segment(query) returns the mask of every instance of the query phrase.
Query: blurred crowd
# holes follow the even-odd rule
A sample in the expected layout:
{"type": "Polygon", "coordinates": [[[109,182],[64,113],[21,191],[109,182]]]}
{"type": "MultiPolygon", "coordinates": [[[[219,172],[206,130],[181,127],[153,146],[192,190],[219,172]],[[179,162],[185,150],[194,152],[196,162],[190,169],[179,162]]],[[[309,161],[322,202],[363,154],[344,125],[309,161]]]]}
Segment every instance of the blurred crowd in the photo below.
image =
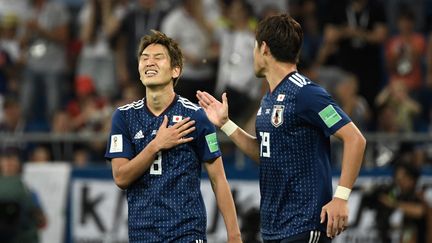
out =
{"type": "MultiPolygon", "coordinates": [[[[255,78],[253,68],[254,28],[259,20],[277,13],[288,12],[303,26],[304,42],[298,70],[327,89],[362,131],[398,134],[413,132],[432,133],[432,0],[347,0],[343,1],[317,0],[96,0],[71,1],[51,0],[0,0],[0,133],[50,132],[56,134],[108,132],[112,112],[117,107],[143,98],[145,93],[139,79],[136,49],[141,37],[153,29],[162,31],[179,43],[185,58],[184,70],[176,89],[177,93],[196,103],[195,90],[205,90],[219,97],[225,91],[228,95],[231,118],[242,126],[252,127],[260,98],[267,91],[266,81],[255,78]]],[[[105,142],[91,140],[87,143],[77,143],[67,149],[59,143],[23,145],[25,160],[37,161],[72,160],[78,165],[91,161],[104,161],[105,142]]],[[[388,143],[376,147],[393,153],[404,148],[403,144],[388,143]]],[[[424,161],[429,148],[413,145],[409,151],[420,152],[418,161],[424,161]]],[[[385,164],[393,158],[384,156],[381,162],[385,164]]]]}

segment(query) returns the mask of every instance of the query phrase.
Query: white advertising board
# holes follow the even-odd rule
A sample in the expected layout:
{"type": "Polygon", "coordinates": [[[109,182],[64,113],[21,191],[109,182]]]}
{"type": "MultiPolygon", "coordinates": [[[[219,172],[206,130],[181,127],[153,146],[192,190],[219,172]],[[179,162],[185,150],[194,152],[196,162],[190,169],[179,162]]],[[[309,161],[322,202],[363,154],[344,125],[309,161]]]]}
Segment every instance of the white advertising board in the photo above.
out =
{"type": "Polygon", "coordinates": [[[26,163],[23,169],[23,178],[29,188],[37,193],[39,199],[45,215],[47,219],[47,225],[41,232],[41,243],[63,242],[65,238],[66,208],[67,192],[71,168],[69,163],[63,163],[57,162],[55,163],[26,163]]]}

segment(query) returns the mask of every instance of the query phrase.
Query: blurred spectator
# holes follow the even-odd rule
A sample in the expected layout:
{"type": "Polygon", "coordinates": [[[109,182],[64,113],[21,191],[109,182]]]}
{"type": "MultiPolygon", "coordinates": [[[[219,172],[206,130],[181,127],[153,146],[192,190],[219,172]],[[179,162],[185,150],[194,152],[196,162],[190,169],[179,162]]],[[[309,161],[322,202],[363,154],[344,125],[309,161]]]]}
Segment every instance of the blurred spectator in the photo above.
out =
{"type": "MultiPolygon", "coordinates": [[[[68,111],[60,110],[54,114],[53,118],[51,122],[51,132],[53,135],[60,136],[69,134],[73,132],[72,129],[71,118],[67,112],[68,111]]],[[[73,143],[66,141],[67,142],[59,141],[51,141],[50,145],[53,156],[52,156],[54,161],[67,161],[73,159],[73,143]]]]}
{"type": "MultiPolygon", "coordinates": [[[[400,210],[403,214],[403,219],[401,229],[401,242],[426,243],[426,205],[422,193],[417,191],[416,188],[417,183],[420,173],[417,168],[407,162],[396,164],[394,175],[394,184],[387,192],[383,192],[378,195],[378,203],[380,203],[385,210],[400,210]]],[[[379,212],[377,217],[381,216],[379,212]]]]}
{"type": "Polygon", "coordinates": [[[66,8],[59,2],[44,0],[32,0],[30,9],[28,13],[29,18],[25,25],[25,32],[21,41],[26,52],[25,65],[20,95],[23,108],[23,113],[26,118],[34,118],[43,114],[43,110],[48,117],[47,122],[61,104],[62,90],[65,81],[64,77],[66,68],[66,47],[69,37],[69,27],[68,27],[70,15],[66,8]],[[34,109],[43,102],[43,97],[46,97],[45,104],[46,110],[34,109]]]}
{"type": "Polygon", "coordinates": [[[21,110],[21,106],[19,102],[16,98],[11,96],[6,96],[3,102],[3,110],[4,116],[2,121],[0,121],[0,133],[21,133],[25,131],[26,125],[25,119],[23,118],[21,110]]]}
{"type": "Polygon", "coordinates": [[[18,77],[19,69],[23,61],[23,53],[20,46],[19,41],[18,33],[19,20],[17,16],[10,13],[0,17],[0,85],[0,93],[6,93],[11,94],[18,95],[18,77]]]}
{"type": "Polygon", "coordinates": [[[23,117],[21,111],[21,106],[19,102],[16,98],[9,95],[4,98],[2,106],[3,111],[3,117],[0,121],[0,134],[10,134],[7,136],[3,136],[0,142],[0,148],[10,147],[11,146],[19,148],[24,150],[25,144],[19,140],[14,139],[14,135],[21,135],[24,133],[29,131],[29,126],[28,128],[27,123],[23,117]]]}
{"type": "Polygon", "coordinates": [[[279,14],[283,12],[280,8],[273,4],[266,4],[261,11],[258,11],[258,15],[260,20],[262,19],[266,19],[264,18],[272,16],[279,14]]]}
{"type": "Polygon", "coordinates": [[[422,108],[421,114],[419,119],[416,125],[416,131],[423,132],[427,132],[432,133],[432,31],[428,41],[427,47],[426,64],[426,83],[423,87],[418,93],[416,98],[421,106],[422,108]]]}
{"type": "Polygon", "coordinates": [[[69,120],[72,131],[83,132],[100,132],[107,131],[106,127],[110,120],[111,112],[111,107],[106,99],[97,96],[95,87],[91,78],[87,76],[78,76],[75,81],[75,90],[76,98],[70,101],[67,106],[67,110],[70,120],[69,120]]]}
{"type": "Polygon", "coordinates": [[[118,91],[118,84],[116,74],[114,48],[114,39],[127,10],[125,6],[114,0],[87,0],[79,13],[80,33],[80,37],[83,44],[77,65],[77,75],[82,76],[88,76],[93,80],[97,95],[108,98],[112,98],[116,96],[118,91]]]}
{"type": "MultiPolygon", "coordinates": [[[[78,76],[75,81],[76,98],[70,101],[66,108],[69,115],[72,130],[83,134],[87,133],[91,134],[96,133],[106,133],[110,128],[110,119],[112,112],[112,106],[108,100],[98,97],[95,93],[95,88],[90,77],[82,76],[78,76]]],[[[106,144],[105,141],[89,141],[87,145],[92,157],[91,160],[94,162],[98,162],[105,161],[104,154],[106,144]]]]}
{"type": "Polygon", "coordinates": [[[124,105],[132,103],[141,99],[145,96],[145,91],[136,85],[132,84],[130,84],[122,89],[120,99],[116,101],[115,107],[119,107],[124,105]]]}
{"type": "Polygon", "coordinates": [[[53,161],[52,159],[51,152],[48,147],[49,146],[43,145],[37,145],[32,149],[31,149],[28,161],[32,163],[47,163],[53,161]]]}
{"type": "Polygon", "coordinates": [[[426,2],[431,0],[394,0],[390,1],[382,1],[385,6],[386,10],[386,14],[388,18],[387,24],[390,31],[390,33],[396,33],[398,30],[398,17],[400,10],[406,9],[410,9],[416,17],[413,22],[413,27],[416,32],[421,32],[426,28],[424,28],[427,21],[425,17],[422,17],[426,14],[424,9],[428,7],[426,2]]]}
{"type": "Polygon", "coordinates": [[[83,147],[79,147],[81,148],[77,148],[74,152],[73,162],[73,166],[77,168],[84,168],[88,166],[89,166],[91,157],[89,153],[88,149],[87,149],[83,147]]]}
{"type": "Polygon", "coordinates": [[[292,2],[296,3],[299,1],[295,1],[289,0],[291,1],[273,0],[262,1],[256,0],[247,1],[249,2],[253,5],[252,6],[254,10],[254,13],[258,15],[262,18],[264,18],[275,13],[279,13],[288,12],[291,14],[295,14],[293,16],[294,18],[296,12],[297,12],[295,8],[294,9],[292,2]]]}
{"type": "Polygon", "coordinates": [[[128,12],[121,25],[121,28],[118,34],[118,47],[119,55],[117,56],[118,72],[118,77],[122,84],[129,82],[134,83],[140,79],[138,71],[137,52],[135,47],[139,44],[140,40],[144,35],[149,34],[151,29],[159,30],[161,25],[162,20],[166,14],[166,10],[162,8],[162,5],[160,1],[152,0],[136,0],[136,6],[128,12]]]}
{"type": "Polygon", "coordinates": [[[175,89],[177,93],[195,103],[197,103],[196,90],[206,91],[213,94],[215,82],[215,72],[214,63],[218,55],[218,50],[214,34],[214,26],[205,18],[203,4],[202,0],[181,0],[181,5],[169,12],[163,21],[161,29],[166,35],[176,40],[183,53],[185,60],[181,77],[175,89]]]}
{"type": "Polygon", "coordinates": [[[316,74],[316,79],[320,86],[324,88],[329,91],[329,93],[333,96],[337,96],[336,91],[336,90],[338,83],[345,79],[347,72],[336,66],[323,66],[312,64],[308,64],[305,61],[305,65],[309,65],[309,70],[315,70],[316,74]]]}
{"type": "Polygon", "coordinates": [[[386,61],[390,78],[390,82],[394,82],[396,80],[400,80],[404,82],[409,91],[414,91],[419,90],[423,83],[422,67],[422,62],[424,58],[426,49],[426,42],[424,36],[420,33],[414,31],[415,15],[408,7],[400,10],[397,23],[398,29],[398,34],[389,39],[386,44],[386,61]]]}
{"type": "Polygon", "coordinates": [[[400,161],[395,164],[393,179],[392,183],[388,185],[383,185],[368,192],[363,196],[358,213],[359,218],[365,207],[376,210],[375,222],[378,229],[381,242],[391,242],[391,232],[390,218],[393,213],[397,211],[402,213],[403,217],[400,227],[400,237],[399,242],[416,243],[426,243],[426,213],[427,207],[423,195],[423,191],[417,190],[417,182],[420,176],[420,171],[408,161],[400,161]]]}
{"type": "Polygon", "coordinates": [[[47,223],[42,207],[36,193],[30,190],[21,179],[21,162],[18,149],[9,148],[2,151],[0,158],[0,217],[0,241],[4,243],[39,243],[38,230],[44,227],[47,223]]]}
{"type": "Polygon", "coordinates": [[[29,3],[32,0],[0,0],[0,16],[4,16],[10,14],[16,15],[20,20],[20,21],[24,20],[29,17],[27,12],[29,3]]]}
{"type": "Polygon", "coordinates": [[[367,102],[363,97],[358,94],[358,82],[355,76],[351,74],[347,74],[344,79],[340,81],[337,85],[336,90],[336,99],[338,100],[341,107],[345,112],[352,120],[360,130],[365,131],[367,130],[370,117],[370,110],[369,106],[367,102]]]}
{"type": "Polygon", "coordinates": [[[432,30],[429,35],[429,37],[427,45],[426,66],[427,64],[426,79],[426,83],[428,87],[428,88],[432,89],[432,30]]]}
{"type": "Polygon", "coordinates": [[[19,44],[18,33],[18,28],[20,23],[18,17],[13,14],[7,14],[1,17],[0,26],[1,30],[0,31],[1,35],[0,36],[0,45],[1,49],[5,51],[14,63],[20,62],[23,57],[21,51],[19,44]]]}
{"type": "Polygon", "coordinates": [[[254,29],[256,24],[252,14],[252,7],[244,0],[234,0],[227,7],[228,9],[226,19],[227,27],[221,31],[220,51],[219,68],[217,77],[216,94],[219,98],[225,91],[230,100],[230,104],[229,108],[232,115],[232,119],[238,123],[244,124],[258,108],[258,103],[261,96],[260,90],[262,81],[255,77],[253,66],[253,52],[255,41],[254,29]]]}
{"type": "Polygon", "coordinates": [[[375,98],[379,91],[382,84],[383,76],[383,64],[381,54],[382,47],[387,35],[386,19],[383,7],[379,1],[359,0],[346,0],[344,5],[337,1],[331,2],[330,18],[329,23],[325,26],[323,43],[319,52],[317,59],[318,64],[336,65],[356,75],[359,79],[359,91],[360,95],[364,96],[370,105],[373,105],[375,98]]]}
{"type": "MultiPolygon", "coordinates": [[[[376,105],[378,112],[377,127],[377,131],[389,134],[405,132],[412,132],[413,128],[414,120],[421,110],[420,105],[410,97],[404,83],[401,81],[396,81],[391,83],[381,91],[376,100],[376,105]]],[[[400,141],[396,139],[397,140],[381,140],[375,144],[374,148],[376,153],[376,165],[383,166],[391,162],[401,149],[401,145],[400,141]]]]}
{"type": "Polygon", "coordinates": [[[72,132],[72,130],[70,120],[71,119],[69,115],[66,111],[61,110],[61,111],[56,112],[53,117],[51,124],[52,124],[51,128],[51,132],[55,133],[56,134],[66,134],[72,132]]]}
{"type": "Polygon", "coordinates": [[[7,52],[1,49],[0,50],[0,95],[3,95],[10,92],[9,89],[9,82],[10,72],[12,68],[12,64],[11,59],[7,52]]]}
{"type": "Polygon", "coordinates": [[[409,132],[413,131],[413,125],[415,116],[421,112],[421,107],[418,102],[411,98],[404,82],[399,80],[395,80],[382,90],[377,97],[376,102],[376,107],[388,107],[394,111],[396,125],[399,132],[409,132]]]}
{"type": "Polygon", "coordinates": [[[300,3],[300,14],[298,20],[302,27],[303,31],[303,44],[300,59],[302,59],[309,63],[313,63],[316,59],[322,40],[320,21],[318,18],[318,6],[317,1],[313,0],[305,0],[300,3]]]}

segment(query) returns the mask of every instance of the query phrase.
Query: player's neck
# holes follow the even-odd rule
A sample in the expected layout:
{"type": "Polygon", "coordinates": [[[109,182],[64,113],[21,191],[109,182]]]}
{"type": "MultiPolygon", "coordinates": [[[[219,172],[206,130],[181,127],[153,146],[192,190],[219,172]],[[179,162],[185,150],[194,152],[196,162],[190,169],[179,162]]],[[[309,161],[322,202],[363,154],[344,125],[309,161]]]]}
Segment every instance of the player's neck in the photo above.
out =
{"type": "Polygon", "coordinates": [[[175,97],[175,91],[174,93],[173,87],[167,86],[167,87],[160,89],[156,89],[147,87],[146,92],[146,101],[147,107],[151,112],[157,116],[161,114],[172,102],[175,97]]]}
{"type": "Polygon", "coordinates": [[[295,64],[280,62],[274,62],[267,66],[269,67],[265,75],[270,87],[270,92],[272,92],[277,86],[286,76],[287,75],[292,72],[297,71],[297,68],[295,64]]]}

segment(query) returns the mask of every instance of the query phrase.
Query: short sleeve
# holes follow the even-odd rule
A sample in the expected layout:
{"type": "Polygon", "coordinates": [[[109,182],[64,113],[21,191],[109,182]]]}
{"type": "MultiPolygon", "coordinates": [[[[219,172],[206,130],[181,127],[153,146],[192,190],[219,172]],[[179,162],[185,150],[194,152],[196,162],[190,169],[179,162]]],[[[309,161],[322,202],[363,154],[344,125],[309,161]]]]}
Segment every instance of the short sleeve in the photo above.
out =
{"type": "Polygon", "coordinates": [[[342,127],[351,121],[350,119],[335,102],[329,94],[321,87],[315,84],[311,84],[303,87],[298,94],[296,100],[296,115],[300,117],[303,120],[312,125],[320,128],[327,137],[333,134],[342,127]]]}
{"type": "Polygon", "coordinates": [[[107,142],[107,146],[105,156],[106,159],[110,160],[114,158],[126,158],[131,159],[134,157],[132,140],[128,131],[127,125],[121,112],[117,109],[114,113],[112,119],[112,123],[110,135],[107,142]]]}
{"type": "Polygon", "coordinates": [[[196,134],[194,139],[195,141],[196,152],[200,161],[205,162],[209,161],[221,156],[221,154],[216,133],[216,129],[212,123],[208,119],[205,113],[201,108],[194,114],[193,119],[195,120],[196,134]]]}

